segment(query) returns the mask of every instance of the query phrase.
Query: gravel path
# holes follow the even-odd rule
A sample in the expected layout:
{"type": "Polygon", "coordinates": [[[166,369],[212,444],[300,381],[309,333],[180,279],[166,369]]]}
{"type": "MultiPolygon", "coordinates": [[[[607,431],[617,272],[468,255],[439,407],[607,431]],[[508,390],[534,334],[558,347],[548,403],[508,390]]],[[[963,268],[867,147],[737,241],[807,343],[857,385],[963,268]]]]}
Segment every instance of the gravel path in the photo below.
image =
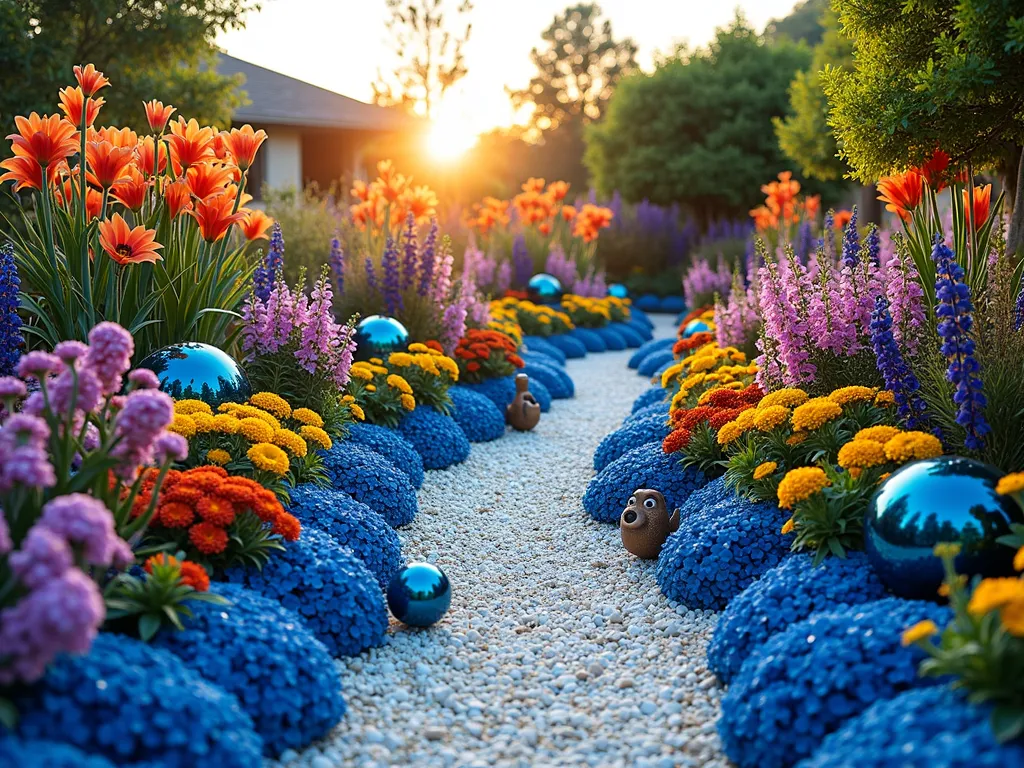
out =
{"type": "MultiPolygon", "coordinates": [[[[581,508],[581,497],[592,474],[591,457],[601,438],[619,425],[648,383],[625,366],[631,352],[608,352],[568,363],[578,391],[575,400],[557,401],[536,430],[473,447],[469,461],[446,472],[429,472],[420,495],[420,515],[400,533],[408,560],[433,560],[445,570],[453,584],[452,606],[444,621],[429,631],[413,631],[393,622],[388,645],[341,664],[349,712],[328,738],[299,755],[287,753],[281,761],[292,766],[517,766],[726,766],[714,728],[720,695],[703,660],[715,614],[671,606],[656,587],[653,564],[638,561],[623,550],[617,528],[593,522],[581,508]]],[[[657,324],[659,337],[672,332],[667,316],[657,324]]]]}

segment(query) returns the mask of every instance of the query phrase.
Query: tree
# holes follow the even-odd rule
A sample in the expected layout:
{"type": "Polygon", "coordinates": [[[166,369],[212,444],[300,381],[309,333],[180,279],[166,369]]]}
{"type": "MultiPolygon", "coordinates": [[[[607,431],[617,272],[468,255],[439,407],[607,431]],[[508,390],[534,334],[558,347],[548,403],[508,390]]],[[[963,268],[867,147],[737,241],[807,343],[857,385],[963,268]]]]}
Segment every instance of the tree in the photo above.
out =
{"type": "Polygon", "coordinates": [[[788,108],[787,87],[796,71],[807,66],[810,56],[806,47],[784,42],[768,46],[738,14],[731,26],[718,30],[708,49],[689,53],[684,48],[649,75],[637,74],[621,81],[603,122],[588,128],[585,161],[603,194],[618,190],[626,200],[648,199],[659,204],[683,203],[705,221],[720,215],[744,215],[761,200],[760,187],[787,166],[772,129],[772,118],[784,115],[788,108]]]}
{"type": "Polygon", "coordinates": [[[884,174],[923,162],[938,147],[948,153],[956,165],[994,169],[1000,176],[1013,212],[1007,240],[1011,253],[1024,243],[1024,194],[1024,165],[1021,161],[1024,138],[1024,8],[1019,0],[959,0],[955,3],[914,2],[899,0],[835,0],[842,27],[854,42],[855,60],[853,68],[828,68],[822,80],[831,108],[829,120],[840,140],[840,153],[861,180],[869,184],[884,174]]]}
{"type": "MultiPolygon", "coordinates": [[[[443,94],[468,73],[462,48],[469,38],[473,26],[467,21],[462,35],[456,35],[447,28],[443,0],[419,0],[419,4],[397,0],[386,0],[390,17],[386,25],[391,35],[395,53],[399,61],[389,80],[378,74],[378,80],[373,85],[375,103],[384,106],[400,106],[431,118],[443,94]]],[[[462,0],[454,11],[457,18],[467,16],[473,9],[471,0],[462,0]]]]}
{"type": "Polygon", "coordinates": [[[103,124],[129,125],[141,130],[146,124],[141,102],[153,98],[176,105],[180,113],[195,117],[200,121],[227,127],[233,110],[242,102],[241,79],[218,76],[214,69],[216,50],[213,43],[218,32],[243,27],[245,14],[260,7],[254,0],[191,0],[187,4],[154,0],[135,0],[127,3],[116,0],[4,0],[0,5],[0,97],[0,126],[13,130],[13,116],[33,111],[55,113],[58,89],[73,82],[72,66],[92,62],[117,85],[102,95],[109,101],[102,111],[103,124]]]}
{"type": "Polygon", "coordinates": [[[790,14],[781,19],[772,19],[766,26],[764,35],[768,41],[775,42],[782,39],[786,39],[792,42],[804,42],[810,46],[817,46],[821,41],[826,30],[821,22],[822,16],[829,6],[828,0],[804,0],[796,4],[790,14]]]}
{"type": "Polygon", "coordinates": [[[638,69],[635,57],[637,46],[630,38],[615,41],[610,20],[601,20],[602,11],[596,3],[584,3],[566,8],[562,15],[556,16],[541,37],[548,45],[543,51],[533,48],[531,58],[538,71],[526,89],[517,91],[510,90],[509,95],[515,107],[532,106],[530,125],[537,132],[550,131],[572,122],[585,123],[598,120],[620,79],[638,69]]]}

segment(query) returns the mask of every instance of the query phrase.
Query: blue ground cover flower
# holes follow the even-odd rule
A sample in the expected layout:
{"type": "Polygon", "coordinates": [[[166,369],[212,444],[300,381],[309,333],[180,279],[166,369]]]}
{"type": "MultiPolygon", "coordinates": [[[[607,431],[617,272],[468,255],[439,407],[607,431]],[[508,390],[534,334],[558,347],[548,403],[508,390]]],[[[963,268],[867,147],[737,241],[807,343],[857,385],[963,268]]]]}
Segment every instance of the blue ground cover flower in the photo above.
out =
{"type": "Polygon", "coordinates": [[[424,469],[422,459],[410,443],[395,431],[378,425],[362,422],[350,425],[347,438],[353,444],[361,445],[380,454],[408,476],[414,488],[421,488],[424,477],[424,469]]]}
{"type": "Polygon", "coordinates": [[[464,461],[470,456],[470,445],[463,431],[451,417],[440,413],[432,408],[421,406],[403,416],[397,427],[398,433],[412,445],[422,458],[424,468],[441,470],[464,461]]]}
{"type": "Polygon", "coordinates": [[[382,455],[365,447],[338,440],[331,449],[323,453],[325,470],[334,488],[343,491],[380,514],[389,525],[396,527],[408,524],[413,520],[417,511],[417,499],[415,490],[406,474],[397,468],[382,455]]]}
{"type": "Polygon", "coordinates": [[[593,460],[594,469],[599,472],[611,463],[631,450],[653,442],[660,444],[670,432],[665,415],[655,415],[623,426],[605,437],[596,449],[593,460]]]}
{"type": "Polygon", "coordinates": [[[503,437],[506,432],[505,414],[488,398],[478,392],[463,385],[457,385],[450,388],[449,393],[453,401],[452,416],[470,442],[486,442],[503,437]]]}

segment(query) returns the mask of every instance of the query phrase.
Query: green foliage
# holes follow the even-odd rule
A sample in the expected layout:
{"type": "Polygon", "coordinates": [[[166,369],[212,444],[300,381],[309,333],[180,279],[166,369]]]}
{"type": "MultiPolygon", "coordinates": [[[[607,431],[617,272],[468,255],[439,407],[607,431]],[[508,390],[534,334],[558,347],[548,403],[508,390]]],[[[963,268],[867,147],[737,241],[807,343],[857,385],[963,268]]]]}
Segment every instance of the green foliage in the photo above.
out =
{"type": "Polygon", "coordinates": [[[328,263],[331,240],[339,229],[339,212],[329,204],[328,196],[323,195],[316,185],[312,183],[300,192],[293,187],[281,189],[271,189],[265,186],[261,195],[268,215],[279,223],[286,238],[287,257],[284,261],[284,275],[289,284],[296,283],[302,270],[311,275],[318,275],[322,267],[328,263]]]}
{"type": "Polygon", "coordinates": [[[683,49],[660,65],[652,75],[636,74],[622,81],[603,121],[588,130],[585,160],[599,189],[606,194],[617,188],[626,200],[646,199],[659,204],[681,202],[707,221],[714,215],[743,214],[759,203],[759,187],[787,166],[772,131],[772,119],[785,115],[788,109],[787,88],[795,72],[809,65],[809,50],[786,42],[768,46],[739,15],[729,27],[720,29],[708,49],[690,53],[683,49]]]}
{"type": "Polygon", "coordinates": [[[829,0],[803,0],[796,4],[790,14],[780,19],[773,19],[766,25],[765,36],[769,41],[788,40],[794,42],[803,42],[811,46],[815,46],[819,44],[826,33],[821,20],[822,14],[828,10],[829,0]]]}

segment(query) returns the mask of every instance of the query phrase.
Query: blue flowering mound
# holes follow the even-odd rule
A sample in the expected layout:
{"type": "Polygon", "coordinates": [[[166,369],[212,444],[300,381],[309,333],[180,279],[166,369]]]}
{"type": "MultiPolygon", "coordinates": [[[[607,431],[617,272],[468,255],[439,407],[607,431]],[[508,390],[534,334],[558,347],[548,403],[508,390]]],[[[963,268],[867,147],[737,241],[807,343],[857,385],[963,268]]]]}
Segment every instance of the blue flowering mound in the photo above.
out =
{"type": "Polygon", "coordinates": [[[669,393],[660,386],[652,386],[635,399],[631,409],[631,413],[635,414],[643,408],[656,404],[664,405],[667,411],[669,403],[667,398],[669,393]]]}
{"type": "Polygon", "coordinates": [[[605,327],[593,329],[593,332],[601,338],[609,351],[621,351],[627,348],[626,341],[624,337],[616,330],[607,326],[605,327]]]}
{"type": "MultiPolygon", "coordinates": [[[[645,340],[645,335],[641,334],[634,326],[627,322],[612,322],[607,327],[608,329],[616,332],[622,337],[628,348],[637,348],[643,344],[645,340]]],[[[648,327],[644,326],[645,330],[648,327]]]]}
{"type": "Polygon", "coordinates": [[[658,416],[667,422],[669,418],[669,402],[663,402],[661,403],[655,403],[642,408],[626,417],[623,421],[622,426],[629,425],[653,416],[658,416]]]}
{"type": "Polygon", "coordinates": [[[229,581],[242,584],[267,597],[278,600],[285,608],[297,613],[333,656],[355,656],[368,648],[380,645],[388,625],[388,616],[383,594],[374,576],[353,552],[336,544],[327,533],[311,528],[304,528],[299,541],[286,544],[284,552],[276,552],[262,568],[232,568],[225,573],[229,581]]]}
{"type": "Polygon", "coordinates": [[[469,383],[458,385],[489,398],[502,414],[515,397],[516,388],[513,376],[489,379],[479,383],[469,383]]]}
{"type": "Polygon", "coordinates": [[[656,312],[660,311],[661,301],[657,295],[653,294],[643,294],[632,301],[633,306],[644,312],[656,312]]]}
{"type": "Polygon", "coordinates": [[[529,382],[529,391],[535,398],[540,405],[542,413],[549,412],[553,401],[552,395],[546,386],[539,379],[535,380],[531,378],[529,382]]]}
{"type": "Polygon", "coordinates": [[[488,398],[479,392],[462,385],[455,385],[448,390],[453,402],[452,416],[470,442],[485,442],[503,437],[506,432],[505,414],[488,398]]]}
{"type": "Polygon", "coordinates": [[[421,406],[403,416],[397,427],[399,434],[409,442],[422,458],[425,469],[442,470],[466,460],[470,453],[470,444],[462,430],[453,418],[440,413],[432,408],[421,406]]]}
{"type": "Polygon", "coordinates": [[[663,373],[677,361],[673,359],[662,364],[654,373],[653,378],[660,379],[663,373]]]}
{"type": "Polygon", "coordinates": [[[638,367],[638,373],[643,376],[652,377],[664,368],[674,363],[674,357],[671,349],[656,350],[643,359],[638,367]]]}
{"type": "Polygon", "coordinates": [[[936,685],[936,678],[919,677],[917,669],[925,653],[915,646],[903,647],[900,642],[901,632],[919,621],[930,619],[943,627],[951,616],[949,609],[929,602],[887,598],[879,601],[817,614],[775,635],[743,666],[723,697],[718,730],[727,756],[742,768],[784,768],[812,754],[825,736],[878,700],[888,699],[909,688],[936,685]]]}
{"type": "Polygon", "coordinates": [[[71,745],[52,741],[31,740],[27,741],[11,738],[0,738],[0,768],[26,768],[30,766],[45,766],[45,768],[115,768],[113,763],[100,755],[89,755],[71,745]]]}
{"type": "Polygon", "coordinates": [[[601,442],[595,452],[593,460],[594,469],[599,472],[629,451],[652,442],[656,442],[660,445],[670,431],[664,414],[650,417],[624,426],[606,436],[601,442]]]}
{"type": "Polygon", "coordinates": [[[639,335],[641,342],[646,343],[654,338],[652,326],[645,324],[638,320],[631,319],[627,324],[639,335]]]}
{"type": "Polygon", "coordinates": [[[668,296],[661,299],[660,312],[669,314],[687,312],[687,307],[685,301],[682,296],[668,296]]]}
{"type": "Polygon", "coordinates": [[[675,343],[675,338],[662,338],[647,341],[637,349],[631,356],[628,362],[629,369],[637,369],[643,360],[649,355],[658,351],[671,350],[675,343]]]}
{"type": "Polygon", "coordinates": [[[376,451],[340,440],[328,451],[323,454],[325,469],[333,487],[348,494],[380,514],[389,525],[396,527],[410,523],[418,510],[416,492],[407,475],[376,451]]]}
{"type": "Polygon", "coordinates": [[[319,488],[310,484],[301,484],[290,491],[291,501],[289,509],[305,526],[309,525],[328,534],[338,545],[349,548],[366,566],[375,577],[382,589],[386,589],[394,575],[404,564],[398,535],[377,512],[340,490],[319,488]]]}
{"type": "Polygon", "coordinates": [[[635,307],[630,309],[630,323],[636,323],[648,328],[653,328],[654,324],[643,310],[635,307]]]}
{"type": "Polygon", "coordinates": [[[732,495],[709,507],[700,508],[680,517],[680,529],[670,535],[660,554],[656,571],[657,582],[666,596],[691,608],[720,610],[766,571],[778,564],[789,551],[791,539],[779,531],[790,515],[772,503],[753,503],[732,495]]]}
{"type": "Polygon", "coordinates": [[[704,485],[705,481],[703,474],[694,469],[684,469],[676,456],[668,456],[662,450],[660,443],[655,442],[633,449],[601,470],[591,481],[583,498],[584,510],[600,522],[617,523],[630,496],[638,488],[647,488],[660,491],[664,495],[670,510],[683,505],[692,491],[704,485]]]}
{"type": "Polygon", "coordinates": [[[566,399],[574,396],[574,383],[570,376],[562,369],[541,363],[529,361],[520,371],[530,377],[531,386],[535,381],[542,383],[550,393],[553,399],[566,399]]]}
{"type": "Polygon", "coordinates": [[[827,736],[814,754],[799,763],[798,768],[904,768],[911,765],[935,768],[1007,768],[1024,765],[1024,745],[1019,742],[1001,745],[995,740],[989,718],[990,707],[970,705],[960,693],[943,685],[909,690],[892,698],[874,703],[861,714],[846,721],[839,730],[827,736]]]}
{"type": "Polygon", "coordinates": [[[523,341],[528,351],[545,354],[557,360],[563,365],[566,363],[566,353],[557,346],[542,337],[536,336],[524,336],[523,341]]]}
{"type": "Polygon", "coordinates": [[[741,666],[768,638],[817,612],[834,610],[840,606],[858,605],[885,597],[886,591],[863,552],[849,552],[846,558],[828,557],[816,568],[810,555],[796,554],[785,557],[781,563],[764,574],[729,603],[718,623],[707,651],[708,667],[727,685],[738,672],[741,666]]]}
{"type": "MultiPolygon", "coordinates": [[[[42,680],[13,698],[19,713],[18,737],[27,740],[60,741],[90,754],[102,755],[116,765],[158,762],[169,768],[192,768],[199,765],[221,768],[261,768],[262,743],[248,714],[243,710],[235,696],[204,679],[173,654],[121,635],[102,633],[97,636],[88,655],[59,655],[42,680]]],[[[23,765],[41,765],[32,761],[23,765]]]]}
{"type": "Polygon", "coordinates": [[[548,342],[562,351],[565,355],[567,359],[576,359],[586,357],[587,350],[583,342],[568,333],[562,334],[556,334],[546,338],[548,342]]]}
{"type": "Polygon", "coordinates": [[[263,740],[265,754],[272,758],[288,748],[299,748],[324,735],[340,720],[345,711],[339,676],[326,647],[309,632],[299,617],[273,600],[234,584],[217,584],[210,590],[232,602],[230,606],[200,602],[192,603],[193,617],[187,621],[184,631],[162,631],[157,637],[155,645],[169,650],[209,681],[234,694],[251,717],[256,730],[263,740]]]}
{"type": "Polygon", "coordinates": [[[607,351],[608,348],[603,338],[595,330],[586,328],[579,327],[571,331],[570,335],[582,342],[588,353],[598,353],[607,351]]]}
{"type": "Polygon", "coordinates": [[[363,446],[385,457],[391,463],[407,475],[414,488],[418,489],[422,486],[424,478],[424,469],[422,459],[413,447],[394,430],[374,424],[364,423],[356,423],[349,428],[348,440],[352,443],[363,446]]]}
{"type": "Polygon", "coordinates": [[[539,352],[521,352],[520,357],[526,363],[539,363],[562,370],[565,366],[564,362],[561,362],[545,353],[539,352]]]}

